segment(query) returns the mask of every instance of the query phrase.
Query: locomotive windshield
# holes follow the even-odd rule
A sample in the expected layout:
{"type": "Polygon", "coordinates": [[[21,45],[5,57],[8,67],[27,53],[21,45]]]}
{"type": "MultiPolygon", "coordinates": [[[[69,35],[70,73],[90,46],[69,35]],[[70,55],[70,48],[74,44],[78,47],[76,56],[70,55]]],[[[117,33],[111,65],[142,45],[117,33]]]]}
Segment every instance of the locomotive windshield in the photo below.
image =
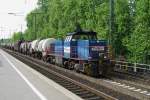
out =
{"type": "Polygon", "coordinates": [[[88,34],[77,34],[73,36],[73,39],[78,40],[97,40],[97,39],[96,35],[88,34]]]}

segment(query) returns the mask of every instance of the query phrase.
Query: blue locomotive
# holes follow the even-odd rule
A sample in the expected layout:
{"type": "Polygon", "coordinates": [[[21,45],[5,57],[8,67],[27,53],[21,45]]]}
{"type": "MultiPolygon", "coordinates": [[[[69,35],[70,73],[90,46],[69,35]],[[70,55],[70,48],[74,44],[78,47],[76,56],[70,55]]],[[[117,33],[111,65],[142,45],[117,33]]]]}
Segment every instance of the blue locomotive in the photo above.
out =
{"type": "Polygon", "coordinates": [[[68,33],[65,39],[66,40],[57,40],[52,44],[51,49],[52,52],[49,55],[49,61],[52,63],[54,63],[62,66],[68,69],[72,69],[77,71],[78,72],[82,72],[88,75],[92,76],[105,75],[108,69],[109,58],[108,55],[108,47],[107,40],[98,40],[97,37],[97,33],[92,31],[86,31],[80,30],[70,33],[68,33]]]}

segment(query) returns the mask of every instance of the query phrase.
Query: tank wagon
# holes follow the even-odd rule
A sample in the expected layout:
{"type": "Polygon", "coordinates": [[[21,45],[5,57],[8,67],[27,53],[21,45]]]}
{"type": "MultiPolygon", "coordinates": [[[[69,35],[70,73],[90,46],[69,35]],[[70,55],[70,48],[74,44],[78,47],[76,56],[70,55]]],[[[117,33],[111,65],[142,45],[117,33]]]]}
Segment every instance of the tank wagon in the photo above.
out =
{"type": "Polygon", "coordinates": [[[49,54],[52,53],[50,52],[54,50],[51,50],[52,46],[52,45],[55,41],[57,39],[51,38],[46,38],[48,39],[44,39],[39,42],[38,46],[39,58],[41,58],[45,61],[47,61],[51,58],[49,58],[49,54]]]}
{"type": "Polygon", "coordinates": [[[22,42],[24,41],[20,40],[15,43],[14,44],[14,51],[16,51],[20,52],[20,47],[21,43],[24,43],[22,42]]]}
{"type": "Polygon", "coordinates": [[[21,53],[24,53],[25,47],[25,42],[22,42],[20,45],[19,49],[21,53]]]}
{"type": "Polygon", "coordinates": [[[29,55],[29,51],[31,43],[30,41],[25,41],[21,43],[20,46],[20,52],[27,55],[28,53],[29,55]]]}
{"type": "Polygon", "coordinates": [[[37,57],[38,59],[39,54],[38,50],[38,46],[40,41],[40,39],[36,39],[38,40],[35,40],[31,42],[30,53],[32,57],[37,57]]]}
{"type": "Polygon", "coordinates": [[[26,49],[26,53],[27,55],[31,55],[31,51],[30,53],[31,49],[31,43],[33,42],[29,41],[27,43],[26,49]]]}
{"type": "Polygon", "coordinates": [[[44,39],[40,41],[38,45],[39,58],[40,60],[42,57],[42,45],[45,39],[44,39]]]}

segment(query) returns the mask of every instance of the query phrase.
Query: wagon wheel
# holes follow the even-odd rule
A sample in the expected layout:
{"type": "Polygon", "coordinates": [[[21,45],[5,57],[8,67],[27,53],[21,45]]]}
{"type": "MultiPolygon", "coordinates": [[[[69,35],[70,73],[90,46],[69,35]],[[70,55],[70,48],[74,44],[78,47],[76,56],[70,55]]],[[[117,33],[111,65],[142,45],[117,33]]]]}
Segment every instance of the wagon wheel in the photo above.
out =
{"type": "Polygon", "coordinates": [[[64,62],[64,67],[67,68],[68,68],[69,62],[67,61],[64,62]]]}

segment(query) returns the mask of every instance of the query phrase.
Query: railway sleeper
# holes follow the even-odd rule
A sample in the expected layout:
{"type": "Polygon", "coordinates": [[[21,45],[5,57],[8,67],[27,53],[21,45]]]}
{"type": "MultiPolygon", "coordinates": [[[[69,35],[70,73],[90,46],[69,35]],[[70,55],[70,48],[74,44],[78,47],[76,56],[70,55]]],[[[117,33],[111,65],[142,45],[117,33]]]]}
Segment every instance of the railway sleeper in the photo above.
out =
{"type": "Polygon", "coordinates": [[[70,84],[74,84],[66,81],[56,80],[55,80],[55,82],[59,83],[70,84]]]}
{"type": "Polygon", "coordinates": [[[82,88],[78,87],[72,87],[68,88],[68,90],[73,91],[80,90],[84,90],[82,88]]]}
{"type": "Polygon", "coordinates": [[[74,93],[82,92],[86,91],[84,90],[80,88],[81,89],[72,89],[71,91],[75,92],[74,93]]]}
{"type": "Polygon", "coordinates": [[[105,99],[98,96],[93,96],[95,97],[90,97],[84,100],[105,100],[105,99]]]}
{"type": "Polygon", "coordinates": [[[89,98],[98,97],[97,95],[93,94],[87,94],[89,95],[85,95],[85,97],[83,96],[84,99],[88,98],[87,99],[89,98]]]}
{"type": "Polygon", "coordinates": [[[57,81],[56,79],[56,82],[59,82],[61,84],[68,84],[75,85],[71,82],[65,81],[57,81]]]}
{"type": "Polygon", "coordinates": [[[85,99],[87,99],[91,97],[95,97],[96,95],[92,93],[82,93],[84,94],[80,93],[82,94],[76,94],[78,95],[85,99]]]}
{"type": "Polygon", "coordinates": [[[78,95],[82,95],[80,96],[84,95],[82,96],[94,94],[88,91],[84,90],[84,91],[76,93],[78,95]]]}
{"type": "Polygon", "coordinates": [[[76,87],[76,85],[72,85],[68,84],[66,85],[62,85],[67,88],[71,88],[76,87]]]}

